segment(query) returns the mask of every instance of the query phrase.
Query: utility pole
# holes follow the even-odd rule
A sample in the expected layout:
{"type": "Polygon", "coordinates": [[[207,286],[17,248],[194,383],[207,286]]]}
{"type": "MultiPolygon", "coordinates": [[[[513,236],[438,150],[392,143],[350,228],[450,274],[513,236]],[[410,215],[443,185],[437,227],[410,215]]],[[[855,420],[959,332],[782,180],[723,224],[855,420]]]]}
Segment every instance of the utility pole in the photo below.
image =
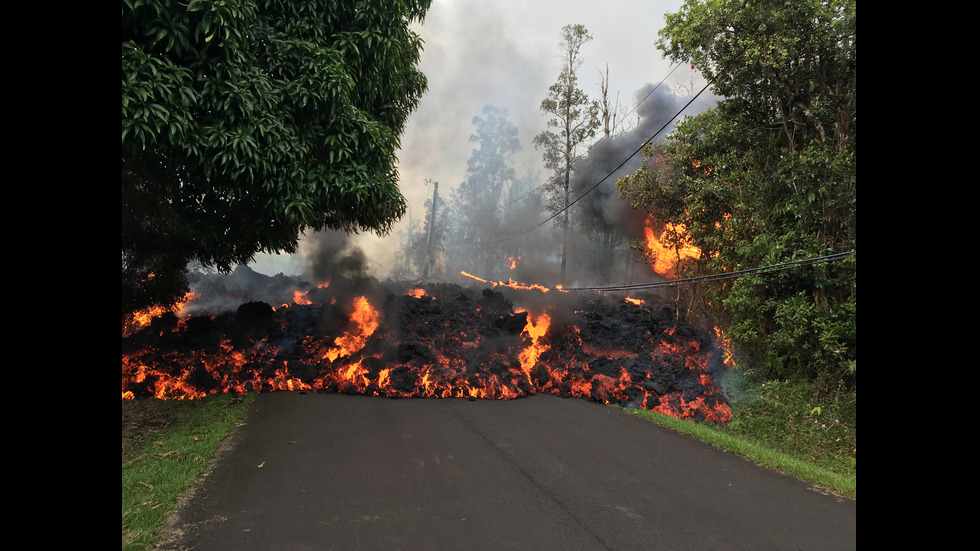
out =
{"type": "Polygon", "coordinates": [[[431,253],[431,244],[437,206],[438,194],[438,187],[439,183],[426,179],[426,183],[432,182],[434,186],[433,196],[432,201],[427,234],[425,254],[422,269],[422,278],[424,282],[428,277],[430,265],[432,264],[431,253]]]}

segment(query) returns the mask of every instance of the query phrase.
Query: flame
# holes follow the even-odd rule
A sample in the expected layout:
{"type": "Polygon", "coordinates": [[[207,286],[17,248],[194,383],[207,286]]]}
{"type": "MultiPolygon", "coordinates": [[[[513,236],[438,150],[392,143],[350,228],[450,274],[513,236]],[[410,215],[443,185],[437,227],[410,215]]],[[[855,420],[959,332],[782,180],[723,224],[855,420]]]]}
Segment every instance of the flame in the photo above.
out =
{"type": "MultiPolygon", "coordinates": [[[[300,305],[310,305],[314,303],[310,299],[306,298],[310,291],[311,290],[305,291],[293,290],[293,303],[300,305]]],[[[328,288],[330,284],[330,280],[326,280],[315,287],[317,289],[328,288]]]]}
{"type": "Polygon", "coordinates": [[[417,289],[412,289],[408,290],[405,294],[412,297],[417,298],[421,298],[426,296],[426,290],[419,288],[415,288],[417,289]]]}
{"type": "MultiPolygon", "coordinates": [[[[645,223],[644,231],[648,257],[652,260],[654,271],[663,276],[670,278],[676,277],[676,268],[682,260],[699,258],[701,254],[700,249],[692,245],[686,245],[676,249],[669,248],[661,243],[654,230],[651,220],[647,219],[645,223]]],[[[675,225],[669,223],[665,224],[665,231],[675,231],[685,242],[687,239],[687,229],[682,225],[675,225]]]]}
{"type": "MultiPolygon", "coordinates": [[[[461,301],[458,287],[436,285],[402,292],[406,314],[400,314],[398,324],[380,314],[364,295],[353,299],[345,331],[336,339],[315,331],[303,333],[299,341],[268,338],[290,328],[286,321],[299,319],[285,313],[274,318],[283,326],[255,339],[237,332],[196,348],[183,345],[157,349],[148,343],[181,343],[181,332],[195,343],[205,335],[218,335],[200,324],[170,324],[165,340],[145,331],[133,339],[125,339],[122,366],[122,398],[195,399],[219,392],[237,393],[294,390],[353,393],[394,398],[425,397],[487,399],[512,399],[540,392],[644,408],[681,418],[727,422],[732,413],[711,374],[718,369],[723,345],[704,347],[715,340],[701,340],[693,330],[673,325],[656,335],[642,328],[627,342],[597,338],[605,324],[588,325],[622,307],[609,302],[608,310],[575,310],[558,324],[552,311],[499,310],[499,302],[461,301]],[[276,346],[291,342],[286,362],[276,346]],[[413,299],[424,296],[431,300],[422,305],[413,299]],[[395,343],[399,346],[378,346],[374,343],[395,343]]],[[[311,306],[295,305],[296,312],[318,313],[337,297],[318,296],[311,306]]],[[[218,318],[211,318],[214,323],[228,323],[218,318]]]]}
{"type": "MultiPolygon", "coordinates": [[[[493,287],[501,286],[515,289],[532,290],[537,290],[546,293],[550,291],[550,288],[537,284],[525,284],[517,282],[510,277],[506,283],[501,281],[492,281],[476,276],[462,270],[459,274],[484,283],[489,283],[493,287]]],[[[560,291],[560,284],[558,288],[560,291]]]]}
{"type": "MultiPolygon", "coordinates": [[[[534,384],[531,375],[531,371],[537,362],[539,357],[551,347],[551,346],[540,342],[547,333],[550,325],[551,319],[547,313],[543,313],[536,317],[529,314],[527,323],[522,333],[531,338],[531,344],[520,353],[518,358],[522,369],[529,383],[534,384]]],[[[523,312],[526,310],[518,310],[518,312],[523,312]]]]}
{"type": "Polygon", "coordinates": [[[364,347],[368,339],[378,327],[378,314],[364,296],[360,296],[353,300],[354,311],[349,320],[356,325],[356,330],[349,331],[335,340],[336,347],[331,349],[323,356],[333,362],[339,357],[346,357],[358,352],[364,347]]]}
{"type": "Polygon", "coordinates": [[[715,326],[714,328],[716,339],[722,352],[722,357],[724,365],[728,368],[731,368],[735,366],[733,349],[731,339],[725,337],[723,332],[720,327],[715,326]]]}
{"type": "Polygon", "coordinates": [[[626,297],[625,300],[626,302],[631,303],[635,305],[640,305],[646,302],[642,299],[635,299],[630,297],[626,297]]]}
{"type": "Polygon", "coordinates": [[[153,318],[157,317],[171,310],[161,306],[155,306],[133,313],[131,316],[131,323],[137,327],[141,328],[149,325],[153,318]]]}
{"type": "MultiPolygon", "coordinates": [[[[169,308],[161,306],[155,306],[142,310],[133,313],[128,316],[123,325],[123,337],[128,336],[146,327],[156,318],[168,312],[172,312],[179,317],[186,317],[185,307],[191,302],[199,298],[199,294],[189,291],[184,296],[182,299],[169,308]]],[[[148,277],[152,278],[155,274],[150,274],[148,277]]]]}
{"type": "Polygon", "coordinates": [[[461,271],[460,274],[465,276],[476,280],[481,282],[488,283],[488,280],[479,277],[468,273],[469,272],[461,271]]]}
{"type": "Polygon", "coordinates": [[[547,287],[536,284],[524,284],[516,282],[511,278],[507,283],[497,282],[497,285],[503,286],[516,289],[537,290],[546,293],[551,290],[547,287]]]}
{"type": "Polygon", "coordinates": [[[358,388],[365,388],[371,381],[367,375],[367,371],[362,364],[362,360],[358,360],[357,362],[347,367],[343,374],[343,378],[358,388]]]}
{"type": "Polygon", "coordinates": [[[309,291],[303,291],[295,290],[293,293],[293,303],[303,305],[308,305],[312,304],[312,300],[305,298],[309,291]]]}
{"type": "Polygon", "coordinates": [[[262,389],[284,391],[309,390],[313,387],[300,379],[289,374],[286,362],[283,362],[283,366],[275,371],[272,377],[264,380],[260,380],[257,385],[262,389]]]}
{"type": "Polygon", "coordinates": [[[513,256],[508,259],[508,268],[512,270],[516,268],[518,263],[521,259],[521,257],[519,256],[513,256]]]}
{"type": "Polygon", "coordinates": [[[715,171],[714,169],[701,161],[693,157],[690,157],[692,167],[698,169],[702,169],[705,175],[711,175],[711,173],[715,171]]]}

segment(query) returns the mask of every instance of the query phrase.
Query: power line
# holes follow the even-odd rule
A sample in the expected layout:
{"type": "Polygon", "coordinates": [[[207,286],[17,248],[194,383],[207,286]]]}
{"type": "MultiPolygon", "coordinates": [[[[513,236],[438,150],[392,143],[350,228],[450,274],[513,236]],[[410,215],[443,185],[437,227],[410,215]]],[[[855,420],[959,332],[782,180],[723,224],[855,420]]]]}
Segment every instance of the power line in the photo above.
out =
{"type": "MultiPolygon", "coordinates": [[[[669,73],[638,102],[623,116],[623,121],[627,118],[661,86],[682,64],[678,62],[669,73]]],[[[609,137],[604,135],[604,136],[592,144],[590,147],[591,148],[609,137]]],[[[615,131],[618,124],[613,127],[612,131],[615,131]]],[[[623,123],[621,119],[620,124],[623,123]]]]}
{"type": "Polygon", "coordinates": [[[637,149],[623,160],[619,165],[581,195],[548,218],[536,225],[531,227],[524,231],[506,238],[494,241],[474,242],[470,242],[471,244],[482,245],[490,245],[502,243],[529,233],[556,218],[590,193],[616,172],[645,147],[658,135],[679,115],[688,107],[711,85],[711,81],[708,81],[699,93],[694,96],[672,117],[656,132],[642,143],[637,149]]]}
{"type": "Polygon", "coordinates": [[[845,252],[799,260],[762,267],[674,280],[636,284],[613,286],[562,288],[566,291],[584,291],[588,290],[611,291],[645,289],[686,285],[737,278],[747,275],[779,271],[798,267],[842,260],[855,252],[853,250],[845,252]]]}
{"type": "MultiPolygon", "coordinates": [[[[467,210],[471,213],[477,213],[490,212],[496,210],[501,209],[518,202],[531,195],[537,191],[547,186],[549,182],[546,182],[531,190],[525,194],[502,205],[497,205],[486,209],[478,210],[467,210]]],[[[625,114],[623,118],[624,119],[628,117],[656,91],[682,64],[677,63],[669,73],[625,114]]],[[[589,147],[590,149],[605,140],[609,138],[609,136],[604,136],[592,143],[589,147]]],[[[613,131],[622,124],[622,120],[617,124],[613,126],[613,131]]],[[[477,244],[490,244],[488,243],[474,243],[477,244]]],[[[673,117],[676,118],[677,114],[673,117]]]]}
{"type": "Polygon", "coordinates": [[[467,209],[467,213],[476,214],[490,212],[504,208],[508,206],[519,202],[544,187],[547,184],[543,184],[533,189],[532,189],[523,195],[502,205],[497,205],[484,209],[479,210],[473,209],[467,209]]]}

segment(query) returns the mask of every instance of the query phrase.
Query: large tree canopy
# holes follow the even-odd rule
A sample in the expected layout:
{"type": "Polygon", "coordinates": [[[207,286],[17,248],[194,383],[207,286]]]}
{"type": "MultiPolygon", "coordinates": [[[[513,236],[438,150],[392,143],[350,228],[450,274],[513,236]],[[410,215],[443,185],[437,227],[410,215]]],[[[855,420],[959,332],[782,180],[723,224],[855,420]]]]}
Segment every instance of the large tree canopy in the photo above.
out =
{"type": "MultiPolygon", "coordinates": [[[[690,275],[748,270],[856,251],[856,17],[854,0],[745,1],[737,0],[688,0],[680,12],[669,15],[657,46],[671,59],[698,66],[713,83],[714,91],[725,98],[715,108],[679,123],[668,141],[646,150],[646,167],[618,183],[620,191],[635,207],[650,210],[661,220],[687,229],[686,235],[667,232],[667,241],[689,239],[703,253],[690,275]]],[[[767,376],[815,378],[856,383],[856,255],[849,260],[728,280],[706,286],[698,304],[718,320],[752,369],[767,376]]]]}
{"type": "Polygon", "coordinates": [[[427,88],[426,78],[417,68],[423,41],[409,26],[422,20],[432,0],[326,0],[299,2],[280,0],[122,0],[122,243],[123,313],[154,304],[172,304],[187,286],[182,273],[190,259],[226,271],[264,251],[295,252],[302,231],[328,229],[386,234],[406,210],[405,201],[397,186],[396,153],[407,118],[427,88]]]}
{"type": "Polygon", "coordinates": [[[768,0],[748,2],[741,0],[689,0],[678,13],[666,14],[666,24],[656,45],[672,61],[692,63],[712,83],[714,91],[751,118],[774,125],[784,132],[785,145],[793,151],[807,139],[817,141],[821,147],[833,147],[842,152],[853,147],[856,130],[856,0],[768,0]]]}

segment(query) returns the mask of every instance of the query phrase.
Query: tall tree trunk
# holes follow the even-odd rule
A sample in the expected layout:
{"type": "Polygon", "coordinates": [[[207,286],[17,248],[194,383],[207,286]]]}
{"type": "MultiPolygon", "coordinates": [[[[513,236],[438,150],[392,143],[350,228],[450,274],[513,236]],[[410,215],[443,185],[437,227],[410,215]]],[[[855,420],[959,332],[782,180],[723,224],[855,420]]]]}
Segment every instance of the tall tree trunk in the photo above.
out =
{"type": "Polygon", "coordinates": [[[566,128],[565,132],[566,142],[564,183],[563,218],[563,228],[562,247],[560,277],[560,284],[564,287],[566,280],[567,248],[569,221],[569,194],[571,163],[571,134],[570,119],[571,115],[570,110],[566,118],[566,128]]]}
{"type": "Polygon", "coordinates": [[[422,280],[424,281],[428,278],[430,266],[432,263],[431,243],[435,220],[438,196],[438,182],[434,182],[434,189],[427,237],[425,254],[422,269],[422,280]]]}

